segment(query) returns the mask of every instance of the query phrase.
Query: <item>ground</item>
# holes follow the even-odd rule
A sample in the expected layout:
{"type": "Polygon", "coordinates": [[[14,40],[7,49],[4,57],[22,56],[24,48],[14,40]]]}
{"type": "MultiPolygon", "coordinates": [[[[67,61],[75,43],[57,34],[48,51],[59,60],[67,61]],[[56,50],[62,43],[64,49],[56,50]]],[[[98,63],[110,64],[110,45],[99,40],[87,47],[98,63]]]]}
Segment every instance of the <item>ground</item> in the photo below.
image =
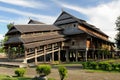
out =
{"type": "MultiPolygon", "coordinates": [[[[82,67],[67,67],[68,71],[68,77],[64,80],[120,80],[120,73],[114,72],[95,72],[87,71],[80,68],[82,67]]],[[[3,76],[3,74],[11,76],[15,76],[14,73],[15,68],[4,67],[0,67],[0,74],[2,74],[3,76]]],[[[56,67],[54,67],[53,69],[52,67],[52,71],[51,74],[47,77],[51,78],[55,78],[56,80],[60,80],[58,71],[56,67]]],[[[36,68],[27,68],[27,71],[25,75],[27,77],[35,77],[37,75],[35,69],[36,68]]]]}

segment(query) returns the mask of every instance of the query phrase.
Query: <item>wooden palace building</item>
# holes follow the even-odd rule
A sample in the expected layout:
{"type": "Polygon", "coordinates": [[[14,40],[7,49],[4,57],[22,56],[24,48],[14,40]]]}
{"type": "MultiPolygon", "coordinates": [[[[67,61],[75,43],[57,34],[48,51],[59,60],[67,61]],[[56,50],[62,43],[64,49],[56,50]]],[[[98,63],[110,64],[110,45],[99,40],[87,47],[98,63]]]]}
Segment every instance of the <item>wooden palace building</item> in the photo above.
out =
{"type": "Polygon", "coordinates": [[[37,21],[31,19],[26,25],[15,25],[5,34],[9,37],[7,42],[5,44],[5,48],[8,55],[8,58],[11,60],[21,60],[26,63],[33,62],[37,63],[38,62],[42,62],[61,61],[68,61],[66,62],[73,61],[83,61],[100,59],[109,58],[113,57],[114,45],[114,43],[113,43],[108,40],[109,36],[104,33],[99,29],[83,20],[79,19],[64,11],[63,11],[54,23],[53,25],[48,25],[41,22],[37,21]],[[105,56],[105,51],[108,54],[106,55],[105,56]]]}

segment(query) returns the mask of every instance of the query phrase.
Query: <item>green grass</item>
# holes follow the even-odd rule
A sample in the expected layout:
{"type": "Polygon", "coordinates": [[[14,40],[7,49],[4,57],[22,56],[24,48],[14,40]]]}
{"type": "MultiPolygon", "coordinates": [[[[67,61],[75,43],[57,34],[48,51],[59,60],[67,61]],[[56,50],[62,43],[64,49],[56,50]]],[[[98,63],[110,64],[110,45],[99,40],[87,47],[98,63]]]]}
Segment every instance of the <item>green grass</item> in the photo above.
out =
{"type": "Polygon", "coordinates": [[[0,75],[0,80],[31,80],[31,78],[23,77],[15,77],[4,75],[0,75]]]}
{"type": "Polygon", "coordinates": [[[64,66],[80,66],[82,62],[69,62],[71,63],[66,63],[56,64],[52,65],[55,67],[64,66]]]}
{"type": "Polygon", "coordinates": [[[108,59],[110,60],[101,61],[99,62],[103,62],[114,63],[120,63],[120,59],[108,59]]]}
{"type": "Polygon", "coordinates": [[[111,71],[99,70],[87,69],[83,69],[86,71],[84,72],[90,73],[99,72],[100,73],[104,73],[102,72],[107,73],[111,73],[109,72],[114,73],[119,73],[119,71],[111,71]]]}

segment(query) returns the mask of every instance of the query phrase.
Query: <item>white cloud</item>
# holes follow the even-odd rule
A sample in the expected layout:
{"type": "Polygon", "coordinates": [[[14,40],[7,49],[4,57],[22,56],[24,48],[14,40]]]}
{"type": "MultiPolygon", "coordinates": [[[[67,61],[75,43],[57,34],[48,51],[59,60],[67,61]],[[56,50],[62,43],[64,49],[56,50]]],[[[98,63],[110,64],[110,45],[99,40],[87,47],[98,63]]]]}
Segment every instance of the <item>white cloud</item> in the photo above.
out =
{"type": "Polygon", "coordinates": [[[99,6],[85,8],[83,7],[77,6],[70,4],[63,3],[58,1],[53,1],[56,2],[58,4],[62,7],[76,11],[86,15],[88,18],[89,19],[88,22],[96,26],[102,30],[104,32],[112,38],[110,40],[114,41],[115,35],[116,35],[115,26],[115,22],[118,16],[120,16],[120,0],[115,0],[111,1],[111,2],[98,5],[99,6]]]}
{"type": "Polygon", "coordinates": [[[8,8],[0,6],[0,10],[3,11],[12,13],[20,15],[27,17],[32,17],[38,19],[39,19],[45,23],[51,24],[51,22],[52,24],[54,20],[55,22],[56,17],[52,16],[43,15],[39,14],[35,14],[30,12],[21,11],[16,9],[8,8]]]}
{"type": "Polygon", "coordinates": [[[36,2],[32,0],[0,0],[0,2],[6,3],[14,5],[26,7],[33,8],[38,8],[39,9],[48,7],[46,6],[48,5],[45,5],[41,2],[39,0],[39,4],[37,0],[36,2]]]}

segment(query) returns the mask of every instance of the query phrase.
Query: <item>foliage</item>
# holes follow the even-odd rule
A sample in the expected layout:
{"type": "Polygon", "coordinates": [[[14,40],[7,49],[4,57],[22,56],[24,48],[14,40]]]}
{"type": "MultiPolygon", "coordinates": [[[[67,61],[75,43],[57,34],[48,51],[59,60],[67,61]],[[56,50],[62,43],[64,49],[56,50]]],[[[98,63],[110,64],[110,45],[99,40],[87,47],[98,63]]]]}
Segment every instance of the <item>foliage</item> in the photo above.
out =
{"type": "Polygon", "coordinates": [[[113,63],[112,66],[112,70],[116,71],[118,66],[118,64],[117,63],[113,63]]]}
{"type": "Polygon", "coordinates": [[[19,68],[15,70],[15,74],[19,77],[23,77],[26,71],[24,68],[19,68]]]}
{"type": "Polygon", "coordinates": [[[51,66],[49,65],[38,65],[36,68],[37,73],[41,76],[46,76],[50,74],[51,72],[51,66]]]}
{"type": "Polygon", "coordinates": [[[88,62],[84,62],[82,65],[84,69],[93,69],[98,70],[111,71],[118,71],[118,68],[120,72],[120,64],[116,63],[102,62],[89,62],[89,64],[88,66],[88,62]]]}
{"type": "Polygon", "coordinates": [[[120,50],[120,16],[119,16],[116,21],[115,23],[116,25],[116,29],[118,32],[116,35],[116,36],[115,40],[117,44],[117,48],[119,48],[120,50]]]}
{"type": "Polygon", "coordinates": [[[91,62],[90,66],[92,70],[93,69],[98,69],[99,67],[97,63],[98,62],[91,62]]]}
{"type": "Polygon", "coordinates": [[[118,66],[119,72],[120,70],[120,64],[119,62],[118,66]]]}
{"type": "Polygon", "coordinates": [[[9,23],[7,26],[8,30],[12,28],[14,24],[15,23],[9,23]]]}
{"type": "Polygon", "coordinates": [[[58,69],[61,80],[64,80],[65,77],[67,77],[67,73],[68,73],[66,68],[64,66],[60,66],[58,69]]]}

